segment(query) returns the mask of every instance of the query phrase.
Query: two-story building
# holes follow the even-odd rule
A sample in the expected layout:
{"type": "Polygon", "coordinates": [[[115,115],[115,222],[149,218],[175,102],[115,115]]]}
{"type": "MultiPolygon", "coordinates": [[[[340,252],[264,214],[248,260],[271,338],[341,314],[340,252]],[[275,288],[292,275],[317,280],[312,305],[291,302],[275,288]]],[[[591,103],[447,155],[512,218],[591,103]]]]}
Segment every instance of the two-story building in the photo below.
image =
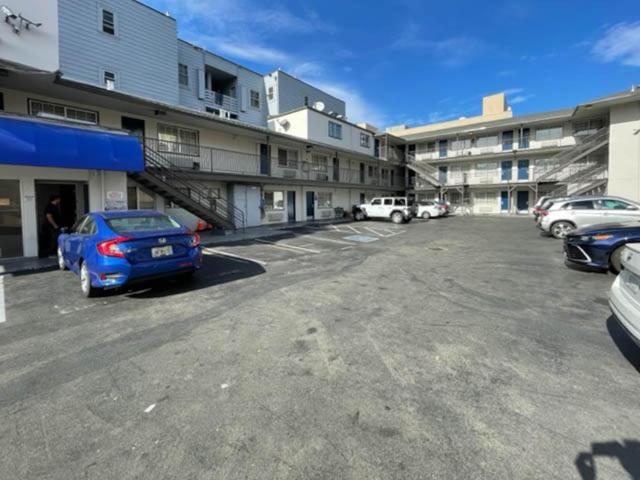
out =
{"type": "Polygon", "coordinates": [[[107,208],[164,208],[194,227],[198,218],[224,229],[274,223],[333,218],[367,197],[404,191],[403,168],[400,162],[381,159],[374,155],[372,131],[357,127],[369,137],[369,148],[362,148],[359,138],[340,139],[316,133],[290,119],[292,130],[272,125],[271,121],[308,105],[325,105],[335,115],[330,118],[345,134],[355,127],[346,120],[344,102],[283,72],[262,75],[178,38],[175,19],[134,0],[50,0],[44,8],[38,0],[6,0],[7,9],[17,15],[0,23],[0,107],[4,128],[0,128],[0,191],[0,212],[0,256],[37,255],[43,205],[50,194],[63,194],[63,209],[68,223],[86,211],[107,208]],[[126,160],[115,154],[112,164],[97,161],[99,155],[84,150],[71,161],[45,166],[36,159],[18,161],[4,141],[11,136],[28,149],[38,150],[34,136],[16,136],[18,121],[46,126],[51,139],[64,128],[120,139],[125,132],[139,143],[139,155],[144,155],[144,169],[129,150],[126,160]],[[32,21],[32,25],[21,24],[19,14],[32,21]]]}

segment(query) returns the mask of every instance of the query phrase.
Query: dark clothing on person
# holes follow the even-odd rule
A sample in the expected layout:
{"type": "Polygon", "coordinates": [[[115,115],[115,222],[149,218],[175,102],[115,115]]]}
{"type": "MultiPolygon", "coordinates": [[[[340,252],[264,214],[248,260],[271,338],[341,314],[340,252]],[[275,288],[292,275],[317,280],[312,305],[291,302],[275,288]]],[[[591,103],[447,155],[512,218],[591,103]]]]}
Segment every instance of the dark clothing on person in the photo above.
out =
{"type": "Polygon", "coordinates": [[[53,254],[57,252],[57,242],[60,226],[61,228],[62,216],[59,207],[52,203],[48,203],[45,209],[44,216],[43,235],[45,240],[44,244],[47,245],[47,250],[46,254],[53,254]],[[54,227],[48,219],[48,215],[50,215],[58,228],[54,227]]]}

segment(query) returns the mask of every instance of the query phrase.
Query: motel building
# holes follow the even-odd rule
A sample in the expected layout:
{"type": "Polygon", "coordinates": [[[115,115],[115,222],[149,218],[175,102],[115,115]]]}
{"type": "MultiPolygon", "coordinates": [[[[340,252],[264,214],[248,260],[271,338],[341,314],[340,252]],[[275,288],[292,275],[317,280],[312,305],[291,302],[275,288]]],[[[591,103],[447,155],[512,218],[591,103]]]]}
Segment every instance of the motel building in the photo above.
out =
{"type": "Polygon", "coordinates": [[[133,0],[96,1],[92,0],[4,0],[10,13],[0,24],[0,257],[35,256],[41,251],[40,236],[45,207],[51,195],[61,195],[64,226],[70,226],[85,211],[108,209],[154,209],[170,213],[192,228],[204,221],[221,233],[248,227],[342,217],[352,206],[375,196],[404,193],[406,172],[402,162],[378,157],[375,128],[365,124],[356,125],[347,119],[345,102],[279,70],[263,75],[178,38],[175,19],[133,0]],[[30,22],[20,22],[19,13],[30,22]]]}

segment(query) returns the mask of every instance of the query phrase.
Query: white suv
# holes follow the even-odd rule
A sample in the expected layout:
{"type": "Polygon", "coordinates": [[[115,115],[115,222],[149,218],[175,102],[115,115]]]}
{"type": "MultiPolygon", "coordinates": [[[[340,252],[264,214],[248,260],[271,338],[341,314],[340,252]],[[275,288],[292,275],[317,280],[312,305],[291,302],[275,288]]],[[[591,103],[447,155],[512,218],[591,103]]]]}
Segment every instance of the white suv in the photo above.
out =
{"type": "Polygon", "coordinates": [[[640,219],[640,205],[625,199],[614,197],[576,197],[555,202],[548,209],[539,211],[538,226],[544,231],[550,233],[556,238],[563,239],[570,231],[587,226],[610,223],[621,223],[640,219]]]}
{"type": "Polygon", "coordinates": [[[407,197],[375,197],[368,203],[353,206],[353,216],[355,220],[360,221],[370,218],[375,219],[391,219],[395,224],[409,222],[415,214],[415,210],[410,201],[407,197]]]}

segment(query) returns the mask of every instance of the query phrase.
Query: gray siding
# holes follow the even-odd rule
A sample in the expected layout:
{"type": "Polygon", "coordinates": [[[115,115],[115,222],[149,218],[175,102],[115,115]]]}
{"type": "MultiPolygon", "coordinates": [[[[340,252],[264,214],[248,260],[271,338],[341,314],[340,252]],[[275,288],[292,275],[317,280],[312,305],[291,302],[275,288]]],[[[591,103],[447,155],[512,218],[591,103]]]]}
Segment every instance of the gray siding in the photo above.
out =
{"type": "Polygon", "coordinates": [[[198,72],[201,71],[203,72],[205,67],[204,60],[204,52],[190,44],[178,39],[178,62],[187,66],[189,71],[189,87],[179,85],[179,102],[181,106],[200,111],[205,111],[205,106],[204,101],[198,97],[199,79],[198,72]]]}
{"type": "Polygon", "coordinates": [[[92,84],[102,86],[102,72],[106,69],[117,73],[117,90],[133,95],[157,100],[171,104],[178,104],[179,95],[177,66],[178,62],[176,21],[133,0],[59,0],[59,25],[60,69],[65,77],[92,84]],[[116,19],[116,35],[112,36],[101,32],[101,7],[114,11],[116,19]]]}
{"type": "Polygon", "coordinates": [[[242,95],[250,95],[250,90],[254,90],[260,92],[260,110],[253,109],[250,105],[250,98],[246,98],[246,111],[242,111],[242,106],[240,111],[239,120],[263,126],[267,126],[267,118],[268,112],[263,77],[255,72],[239,67],[238,72],[238,97],[241,106],[243,104],[242,95]]]}
{"type": "Polygon", "coordinates": [[[288,112],[304,106],[306,96],[310,106],[319,100],[325,104],[325,112],[333,111],[338,114],[345,115],[345,102],[318,89],[281,71],[275,71],[265,77],[265,84],[267,91],[270,86],[274,86],[274,97],[269,103],[269,115],[276,115],[288,112]]]}

